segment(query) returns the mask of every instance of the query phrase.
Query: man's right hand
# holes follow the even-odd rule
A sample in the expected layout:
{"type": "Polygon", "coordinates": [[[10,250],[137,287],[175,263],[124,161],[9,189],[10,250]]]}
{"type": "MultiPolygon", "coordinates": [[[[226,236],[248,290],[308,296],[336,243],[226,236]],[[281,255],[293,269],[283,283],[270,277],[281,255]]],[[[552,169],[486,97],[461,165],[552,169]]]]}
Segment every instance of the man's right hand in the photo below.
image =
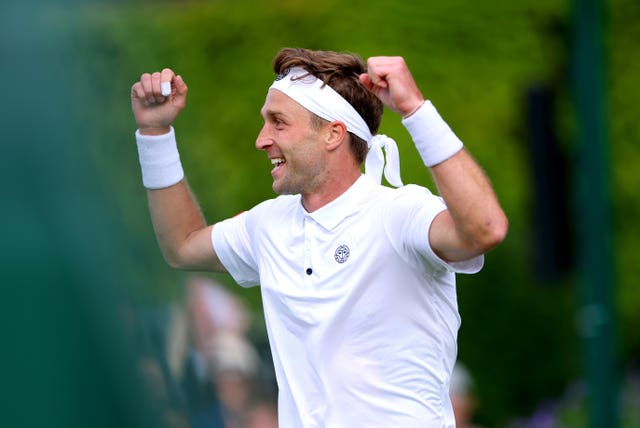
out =
{"type": "Polygon", "coordinates": [[[132,108],[140,133],[146,135],[160,135],[169,132],[170,126],[186,104],[186,99],[188,88],[181,76],[175,74],[171,69],[165,68],[162,72],[146,73],[142,74],[139,81],[134,84],[131,89],[131,96],[132,108]],[[171,82],[171,94],[167,96],[162,96],[161,83],[171,82]]]}

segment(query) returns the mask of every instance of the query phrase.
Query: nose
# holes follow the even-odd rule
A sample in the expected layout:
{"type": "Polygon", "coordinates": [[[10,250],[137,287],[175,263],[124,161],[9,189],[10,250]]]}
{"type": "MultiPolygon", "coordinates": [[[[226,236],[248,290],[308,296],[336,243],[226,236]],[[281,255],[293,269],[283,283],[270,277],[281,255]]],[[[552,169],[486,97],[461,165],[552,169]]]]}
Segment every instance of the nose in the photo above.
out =
{"type": "Polygon", "coordinates": [[[268,124],[265,123],[259,133],[256,139],[256,148],[260,150],[265,150],[270,146],[273,144],[272,140],[269,135],[268,128],[268,124]]]}

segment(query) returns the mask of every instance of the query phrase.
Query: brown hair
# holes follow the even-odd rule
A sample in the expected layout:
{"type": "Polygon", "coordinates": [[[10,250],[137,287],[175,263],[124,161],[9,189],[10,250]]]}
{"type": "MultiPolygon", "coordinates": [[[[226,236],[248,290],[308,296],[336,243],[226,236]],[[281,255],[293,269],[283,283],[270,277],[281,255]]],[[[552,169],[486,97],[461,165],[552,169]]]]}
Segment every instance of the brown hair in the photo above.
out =
{"type": "MultiPolygon", "coordinates": [[[[276,74],[284,74],[288,68],[300,66],[327,84],[349,102],[360,115],[368,126],[371,133],[375,135],[380,125],[383,111],[383,104],[374,93],[363,86],[359,80],[359,75],[367,71],[366,63],[357,55],[348,53],[340,53],[329,51],[315,51],[299,48],[284,48],[274,57],[273,68],[276,74]]],[[[351,149],[358,164],[363,164],[368,150],[367,142],[350,132],[351,149]]],[[[323,120],[312,113],[312,123],[322,123],[323,120]]]]}

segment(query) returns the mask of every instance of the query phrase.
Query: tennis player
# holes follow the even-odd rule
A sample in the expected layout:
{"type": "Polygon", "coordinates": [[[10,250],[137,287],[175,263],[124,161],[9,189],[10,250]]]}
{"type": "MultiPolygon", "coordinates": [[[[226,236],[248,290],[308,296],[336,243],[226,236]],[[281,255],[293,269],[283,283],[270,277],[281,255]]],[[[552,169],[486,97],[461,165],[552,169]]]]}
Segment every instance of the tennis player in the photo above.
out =
{"type": "Polygon", "coordinates": [[[451,427],[455,425],[448,386],[456,357],[460,317],[457,308],[455,274],[479,272],[484,262],[484,254],[504,240],[509,224],[486,175],[417,86],[403,57],[371,57],[366,63],[354,54],[285,48],[274,59],[275,80],[269,88],[261,112],[264,123],[255,143],[272,164],[273,189],[278,195],[235,217],[208,226],[185,180],[172,124],[186,103],[187,87],[183,79],[170,69],[143,74],[131,92],[139,156],[155,232],[166,261],[174,268],[228,272],[240,286],[260,286],[279,390],[278,409],[280,427],[451,427]],[[438,196],[422,186],[402,184],[396,142],[378,133],[384,105],[399,115],[436,184],[438,196]],[[382,174],[393,187],[380,185],[382,174]]]}

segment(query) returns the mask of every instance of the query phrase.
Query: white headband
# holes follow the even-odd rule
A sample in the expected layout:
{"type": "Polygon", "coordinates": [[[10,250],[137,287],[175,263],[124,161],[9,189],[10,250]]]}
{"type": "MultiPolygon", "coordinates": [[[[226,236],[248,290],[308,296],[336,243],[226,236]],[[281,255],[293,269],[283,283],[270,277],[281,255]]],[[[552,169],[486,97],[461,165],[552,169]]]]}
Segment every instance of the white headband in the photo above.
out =
{"type": "Polygon", "coordinates": [[[369,149],[365,163],[365,173],[380,182],[383,171],[388,182],[396,187],[402,186],[399,170],[399,156],[397,146],[394,140],[384,135],[372,135],[366,123],[350,103],[341,96],[331,87],[301,67],[293,67],[283,75],[279,75],[269,89],[276,89],[284,93],[306,109],[322,118],[331,122],[340,121],[344,123],[348,130],[368,143],[369,149]],[[382,150],[384,146],[387,157],[387,163],[386,168],[382,150]]]}

